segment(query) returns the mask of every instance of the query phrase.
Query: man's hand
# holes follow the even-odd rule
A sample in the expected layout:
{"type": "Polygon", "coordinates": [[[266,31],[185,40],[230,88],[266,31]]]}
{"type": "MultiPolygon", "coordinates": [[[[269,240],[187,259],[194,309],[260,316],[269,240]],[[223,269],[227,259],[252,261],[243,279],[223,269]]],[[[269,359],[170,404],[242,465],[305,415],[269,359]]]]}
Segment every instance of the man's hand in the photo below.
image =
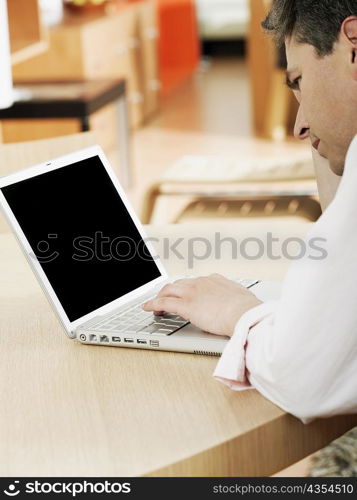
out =
{"type": "Polygon", "coordinates": [[[181,279],[171,284],[165,285],[156,298],[143,304],[144,311],[152,311],[156,314],[161,314],[165,312],[177,314],[203,330],[218,335],[229,336],[233,334],[236,323],[245,312],[262,303],[252,293],[240,285],[217,274],[193,279],[181,279]]]}

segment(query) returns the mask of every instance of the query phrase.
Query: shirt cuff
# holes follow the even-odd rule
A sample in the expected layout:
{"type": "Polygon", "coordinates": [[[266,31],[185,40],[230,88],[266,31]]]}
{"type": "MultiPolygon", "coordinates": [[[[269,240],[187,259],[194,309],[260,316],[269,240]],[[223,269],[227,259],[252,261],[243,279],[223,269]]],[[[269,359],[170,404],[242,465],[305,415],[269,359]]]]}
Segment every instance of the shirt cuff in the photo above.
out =
{"type": "Polygon", "coordinates": [[[268,301],[249,310],[241,317],[236,326],[233,334],[231,338],[228,342],[217,365],[213,374],[213,377],[225,384],[234,390],[243,390],[253,388],[247,379],[245,360],[245,350],[248,336],[250,329],[268,316],[273,313],[275,301],[268,301]]]}

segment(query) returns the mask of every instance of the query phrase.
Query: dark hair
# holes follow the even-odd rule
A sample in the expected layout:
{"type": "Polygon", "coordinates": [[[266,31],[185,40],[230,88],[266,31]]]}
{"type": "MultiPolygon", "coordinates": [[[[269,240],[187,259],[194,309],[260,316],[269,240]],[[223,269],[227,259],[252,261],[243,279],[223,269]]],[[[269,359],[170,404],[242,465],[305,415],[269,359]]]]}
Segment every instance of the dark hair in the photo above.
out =
{"type": "Polygon", "coordinates": [[[332,53],[335,43],[338,39],[341,26],[344,20],[351,15],[357,15],[357,0],[273,0],[271,10],[269,14],[262,24],[263,28],[267,31],[273,33],[279,47],[283,44],[285,38],[293,35],[298,42],[310,44],[315,47],[317,53],[320,57],[332,53]]]}

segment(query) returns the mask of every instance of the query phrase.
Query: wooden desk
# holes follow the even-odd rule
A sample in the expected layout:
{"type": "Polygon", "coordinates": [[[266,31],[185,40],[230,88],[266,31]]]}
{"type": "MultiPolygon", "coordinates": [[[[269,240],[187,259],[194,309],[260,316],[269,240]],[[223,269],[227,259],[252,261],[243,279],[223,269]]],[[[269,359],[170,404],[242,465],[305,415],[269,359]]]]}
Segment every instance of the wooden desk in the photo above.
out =
{"type": "MultiPolygon", "coordinates": [[[[117,476],[158,475],[211,476],[270,475],[309,454],[357,424],[357,416],[341,417],[313,422],[307,427],[278,408],[255,391],[235,392],[215,381],[211,376],[217,360],[213,358],[177,353],[165,353],[81,345],[67,339],[11,234],[0,234],[0,384],[1,398],[0,421],[0,476],[117,476]]],[[[151,236],[159,233],[151,228],[151,236]]],[[[168,233],[161,227],[159,234],[168,233]]]]}

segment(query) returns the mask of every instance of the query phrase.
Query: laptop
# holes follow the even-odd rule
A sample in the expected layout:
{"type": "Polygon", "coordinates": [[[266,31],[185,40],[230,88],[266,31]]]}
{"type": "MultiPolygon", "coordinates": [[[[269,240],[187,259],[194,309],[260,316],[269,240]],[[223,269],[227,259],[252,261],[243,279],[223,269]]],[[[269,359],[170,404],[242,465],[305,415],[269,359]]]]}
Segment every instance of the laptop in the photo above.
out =
{"type": "MultiPolygon", "coordinates": [[[[175,351],[218,356],[222,353],[228,338],[210,334],[197,328],[183,318],[173,314],[164,314],[159,316],[143,311],[141,305],[156,294],[170,279],[154,250],[101,148],[94,146],[0,178],[0,205],[45,293],[57,314],[69,338],[86,344],[175,351]]],[[[256,280],[242,280],[242,284],[248,288],[261,290],[261,284],[256,280]]],[[[271,298],[269,286],[263,294],[271,298]]]]}

